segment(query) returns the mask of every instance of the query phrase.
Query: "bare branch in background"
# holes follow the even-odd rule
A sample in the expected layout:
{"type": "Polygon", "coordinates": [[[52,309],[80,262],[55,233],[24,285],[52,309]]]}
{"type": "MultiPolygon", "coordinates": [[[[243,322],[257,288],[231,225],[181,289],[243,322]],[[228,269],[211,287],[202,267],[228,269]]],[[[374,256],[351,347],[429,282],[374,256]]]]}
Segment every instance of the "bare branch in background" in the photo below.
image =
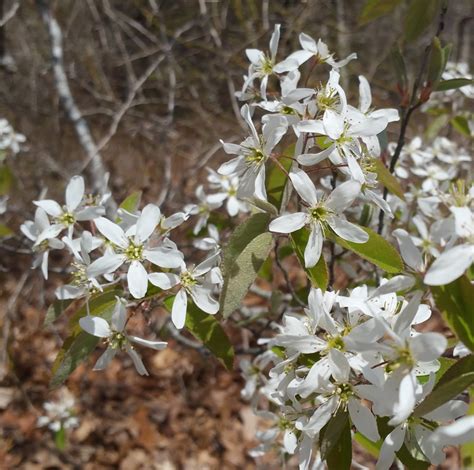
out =
{"type": "Polygon", "coordinates": [[[104,193],[108,191],[107,180],[107,173],[102,158],[86,121],[83,117],[73,98],[64,66],[62,38],[62,32],[58,23],[52,14],[48,0],[38,0],[37,4],[39,8],[42,18],[48,30],[50,42],[52,63],[56,89],[61,102],[69,118],[73,125],[79,140],[91,164],[87,173],[92,183],[95,190],[104,193]]]}

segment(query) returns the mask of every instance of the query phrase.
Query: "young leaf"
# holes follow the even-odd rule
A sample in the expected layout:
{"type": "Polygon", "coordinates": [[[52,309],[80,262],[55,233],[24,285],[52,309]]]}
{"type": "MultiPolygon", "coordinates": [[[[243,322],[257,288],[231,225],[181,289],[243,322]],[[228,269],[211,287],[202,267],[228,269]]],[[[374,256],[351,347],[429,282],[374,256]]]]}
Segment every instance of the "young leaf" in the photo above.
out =
{"type": "Polygon", "coordinates": [[[258,272],[270,253],[272,242],[272,234],[266,233],[271,216],[267,213],[257,213],[250,217],[233,232],[227,245],[224,249],[222,267],[224,282],[220,300],[221,307],[221,311],[225,318],[229,316],[236,308],[238,308],[248,289],[257,276],[258,272]]]}
{"type": "Polygon", "coordinates": [[[14,182],[14,176],[10,169],[7,165],[1,163],[0,168],[0,196],[3,196],[9,193],[12,186],[14,182]]]}
{"type": "Polygon", "coordinates": [[[69,299],[57,299],[50,305],[48,309],[43,323],[43,327],[49,326],[51,324],[70,306],[73,300],[69,299]]]}
{"type": "Polygon", "coordinates": [[[228,337],[222,327],[219,323],[215,316],[205,313],[192,303],[189,303],[188,306],[185,325],[192,335],[203,343],[210,351],[210,352],[220,360],[229,371],[233,368],[234,354],[234,349],[228,337]]]}
{"type": "Polygon", "coordinates": [[[431,290],[436,304],[445,320],[456,335],[471,351],[474,351],[474,305],[473,301],[474,297],[474,287],[466,276],[462,276],[451,283],[443,286],[431,286],[431,290]]]}
{"type": "Polygon", "coordinates": [[[325,453],[328,470],[348,470],[351,468],[352,458],[352,443],[350,422],[349,421],[347,412],[342,411],[338,411],[335,417],[333,417],[326,427],[325,431],[323,435],[321,444],[325,443],[325,447],[330,449],[325,453]],[[326,438],[327,433],[329,433],[328,437],[326,438]],[[341,416],[338,418],[339,413],[341,416]]]}
{"type": "Polygon", "coordinates": [[[14,235],[14,233],[10,228],[3,224],[0,224],[0,238],[7,237],[14,235]]]}
{"type": "Polygon", "coordinates": [[[461,359],[447,370],[435,386],[432,391],[414,410],[413,415],[419,417],[431,412],[450,400],[454,398],[464,391],[474,383],[474,355],[469,355],[461,359]]]}
{"type": "MultiPolygon", "coordinates": [[[[85,303],[73,316],[69,321],[70,336],[66,339],[53,364],[52,371],[52,377],[50,383],[50,387],[56,387],[62,384],[78,365],[86,359],[95,348],[100,339],[85,332],[79,326],[79,319],[88,314],[85,303]]],[[[89,302],[89,310],[91,315],[100,316],[110,321],[116,302],[116,296],[120,292],[112,290],[92,297],[89,302]]]]}
{"type": "Polygon", "coordinates": [[[440,81],[437,86],[436,85],[435,91],[444,91],[461,88],[461,87],[473,85],[474,84],[474,80],[473,79],[465,78],[453,78],[455,79],[444,80],[440,81]]]}
{"type": "Polygon", "coordinates": [[[444,50],[438,37],[434,37],[432,41],[431,51],[427,77],[432,89],[436,89],[438,83],[441,77],[445,67],[444,50]]]}
{"type": "Polygon", "coordinates": [[[380,182],[393,194],[405,201],[404,192],[397,178],[391,173],[380,159],[373,159],[373,166],[376,173],[380,182]]]}
{"type": "Polygon", "coordinates": [[[125,210],[128,212],[135,212],[138,208],[140,204],[142,193],[142,191],[135,191],[126,197],[122,202],[119,207],[120,208],[125,210]]]}
{"type": "Polygon", "coordinates": [[[391,60],[395,69],[396,74],[398,83],[402,90],[406,90],[408,86],[408,79],[405,62],[403,55],[399,46],[397,45],[392,48],[390,55],[391,60]]]}
{"type": "Polygon", "coordinates": [[[381,442],[374,442],[369,439],[362,434],[358,432],[354,432],[354,440],[360,445],[371,455],[378,458],[381,447],[381,442]]]}
{"type": "Polygon", "coordinates": [[[328,236],[345,248],[352,251],[368,261],[376,265],[385,271],[393,274],[401,272],[403,269],[403,263],[401,258],[396,249],[382,237],[367,227],[361,227],[369,236],[369,240],[364,244],[349,242],[339,237],[333,233],[329,233],[328,236]]]}
{"type": "Polygon", "coordinates": [[[304,227],[299,230],[292,233],[290,237],[291,244],[296,254],[301,265],[306,272],[313,286],[314,287],[318,287],[324,291],[328,288],[329,276],[327,266],[323,254],[321,256],[317,264],[311,268],[305,268],[304,252],[309,236],[309,232],[307,228],[304,227]]]}
{"type": "Polygon", "coordinates": [[[287,174],[282,170],[282,166],[288,173],[293,163],[292,159],[294,152],[294,144],[286,149],[283,155],[279,160],[280,165],[271,160],[269,162],[266,171],[266,189],[268,201],[270,203],[280,211],[284,198],[286,190],[288,178],[287,174]]]}
{"type": "Polygon", "coordinates": [[[404,36],[407,41],[410,42],[418,38],[427,28],[433,21],[439,9],[439,0],[411,0],[407,11],[405,15],[405,21],[404,36]]]}
{"type": "Polygon", "coordinates": [[[469,123],[466,117],[459,115],[453,118],[452,118],[450,122],[454,129],[456,130],[463,135],[467,137],[472,137],[471,128],[470,130],[469,123]]]}
{"type": "Polygon", "coordinates": [[[337,412],[330,420],[322,430],[320,434],[320,451],[322,460],[326,460],[338,443],[344,430],[349,424],[349,417],[348,412],[341,407],[337,412]]]}
{"type": "Polygon", "coordinates": [[[401,2],[401,0],[367,0],[365,4],[359,17],[359,25],[363,25],[368,23],[380,17],[388,14],[398,6],[401,2]]]}

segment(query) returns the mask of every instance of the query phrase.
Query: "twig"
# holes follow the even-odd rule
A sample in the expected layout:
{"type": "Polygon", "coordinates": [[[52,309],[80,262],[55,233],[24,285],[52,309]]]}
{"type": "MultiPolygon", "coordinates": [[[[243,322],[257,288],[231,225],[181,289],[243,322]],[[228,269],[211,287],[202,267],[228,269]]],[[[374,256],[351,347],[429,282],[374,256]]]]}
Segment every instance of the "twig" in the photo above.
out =
{"type": "MultiPolygon", "coordinates": [[[[409,122],[413,112],[417,109],[426,101],[418,97],[418,92],[421,85],[426,68],[428,64],[428,59],[431,55],[432,41],[425,49],[420,67],[419,72],[414,82],[412,90],[409,104],[407,109],[401,107],[401,121],[400,132],[396,148],[390,160],[389,170],[391,174],[393,174],[405,143],[405,137],[409,122]]],[[[445,2],[441,8],[437,30],[435,36],[436,37],[440,35],[444,28],[444,21],[447,10],[447,2],[445,2]]],[[[382,233],[384,224],[384,218],[385,214],[383,210],[379,211],[378,235],[382,233]]],[[[385,186],[382,199],[387,200],[388,190],[385,186]]]]}
{"type": "Polygon", "coordinates": [[[8,370],[8,343],[12,318],[12,312],[31,272],[27,271],[22,274],[22,275],[13,293],[8,301],[4,314],[2,332],[2,341],[0,353],[0,381],[4,378],[8,370]]]}
{"type": "MultiPolygon", "coordinates": [[[[108,192],[107,183],[107,173],[101,156],[98,150],[88,125],[81,113],[72,95],[64,65],[62,38],[62,32],[58,23],[52,14],[48,0],[38,0],[37,2],[43,21],[47,27],[50,40],[51,56],[56,89],[61,102],[69,118],[73,125],[79,140],[91,164],[88,175],[93,183],[94,189],[103,193],[108,192]]],[[[110,205],[114,205],[112,198],[109,198],[110,205]]]]}
{"type": "Polygon", "coordinates": [[[278,255],[279,241],[280,240],[276,239],[275,248],[274,246],[275,261],[278,267],[282,273],[284,277],[287,287],[291,294],[294,300],[303,308],[307,307],[307,304],[300,299],[293,287],[286,270],[283,266],[280,260],[278,255]]]}

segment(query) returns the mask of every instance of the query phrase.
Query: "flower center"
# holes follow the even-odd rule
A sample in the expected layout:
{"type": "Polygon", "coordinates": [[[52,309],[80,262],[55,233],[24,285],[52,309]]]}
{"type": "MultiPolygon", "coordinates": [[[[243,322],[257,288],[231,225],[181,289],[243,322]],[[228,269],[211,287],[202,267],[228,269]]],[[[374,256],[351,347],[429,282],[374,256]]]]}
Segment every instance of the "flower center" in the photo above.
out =
{"type": "Polygon", "coordinates": [[[324,111],[328,109],[333,109],[340,103],[340,99],[335,89],[324,87],[317,92],[316,97],[316,102],[319,110],[324,111]]]}
{"type": "Polygon", "coordinates": [[[266,55],[265,55],[258,67],[258,72],[263,76],[268,75],[272,75],[273,71],[274,64],[271,58],[266,55]]]}
{"type": "Polygon", "coordinates": [[[136,261],[141,261],[143,258],[143,252],[144,248],[142,244],[137,244],[133,241],[129,239],[129,245],[126,249],[124,253],[128,260],[133,261],[138,260],[136,261]]]}
{"type": "Polygon", "coordinates": [[[342,351],[344,350],[345,346],[342,336],[331,336],[327,338],[327,350],[334,349],[336,349],[342,351]]]}
{"type": "Polygon", "coordinates": [[[190,272],[186,271],[185,271],[180,274],[180,282],[183,287],[183,288],[188,289],[195,285],[196,285],[197,281],[195,280],[190,272]]]}
{"type": "Polygon", "coordinates": [[[63,225],[67,227],[73,225],[75,222],[75,215],[69,212],[65,212],[59,217],[58,218],[58,222],[63,225]]]}
{"type": "Polygon", "coordinates": [[[325,220],[329,214],[331,212],[322,206],[315,206],[317,207],[310,208],[308,212],[312,220],[315,221],[321,222],[325,220]]]}
{"type": "Polygon", "coordinates": [[[113,333],[110,337],[106,339],[106,344],[113,349],[118,349],[123,350],[128,341],[126,337],[123,333],[119,332],[113,332],[113,333]]]}
{"type": "Polygon", "coordinates": [[[346,402],[347,402],[352,395],[353,395],[352,386],[349,384],[341,384],[337,386],[336,392],[339,396],[341,401],[346,402]]]}
{"type": "Polygon", "coordinates": [[[254,165],[258,166],[264,162],[265,158],[265,156],[262,150],[257,148],[251,148],[245,158],[247,164],[254,165]]]}

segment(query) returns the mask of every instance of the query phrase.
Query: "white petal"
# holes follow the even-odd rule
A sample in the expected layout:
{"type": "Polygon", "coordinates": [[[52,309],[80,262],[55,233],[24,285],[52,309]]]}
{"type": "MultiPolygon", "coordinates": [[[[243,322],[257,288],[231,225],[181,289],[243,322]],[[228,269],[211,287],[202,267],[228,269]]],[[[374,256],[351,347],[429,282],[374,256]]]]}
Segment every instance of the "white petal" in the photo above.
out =
{"type": "Polygon", "coordinates": [[[289,176],[295,189],[303,200],[311,206],[317,205],[317,193],[314,184],[309,177],[306,172],[298,168],[294,168],[290,173],[289,176]]]}
{"type": "Polygon", "coordinates": [[[33,201],[35,205],[43,209],[45,212],[53,217],[60,217],[63,212],[62,208],[61,207],[56,201],[52,200],[43,200],[39,201],[33,201]]]}
{"type": "Polygon", "coordinates": [[[291,455],[295,452],[297,445],[298,441],[296,436],[294,432],[291,430],[287,429],[284,434],[283,441],[283,445],[286,452],[291,455]]]}
{"type": "Polygon", "coordinates": [[[401,423],[407,419],[414,409],[416,402],[416,379],[411,373],[407,373],[400,381],[398,395],[398,399],[393,408],[394,412],[394,416],[390,420],[388,424],[393,426],[401,423]]]}
{"type": "Polygon", "coordinates": [[[159,341],[154,341],[148,340],[134,336],[130,335],[129,334],[128,339],[133,342],[141,345],[147,347],[157,350],[161,350],[167,347],[167,342],[159,341]]]}
{"type": "Polygon", "coordinates": [[[183,261],[183,254],[174,248],[169,248],[164,246],[144,250],[143,255],[144,258],[154,264],[163,268],[176,268],[180,267],[183,261]]]}
{"type": "Polygon", "coordinates": [[[311,228],[310,234],[304,253],[305,267],[310,268],[316,265],[322,255],[323,236],[320,225],[317,223],[312,223],[311,228]]]}
{"type": "Polygon", "coordinates": [[[342,218],[333,216],[335,217],[328,218],[328,223],[332,229],[337,235],[345,240],[350,241],[356,243],[366,243],[369,238],[368,234],[360,227],[354,224],[353,224],[342,218]]]}
{"type": "Polygon", "coordinates": [[[397,426],[390,434],[388,434],[383,443],[380,451],[379,458],[376,465],[376,470],[389,470],[395,458],[395,453],[400,449],[403,444],[404,439],[406,431],[405,427],[401,426],[397,426]]]}
{"type": "Polygon", "coordinates": [[[111,325],[114,330],[119,332],[123,331],[126,323],[127,315],[126,307],[124,301],[121,299],[117,299],[117,300],[111,320],[111,325]]]}
{"type": "Polygon", "coordinates": [[[372,102],[371,89],[368,81],[364,76],[360,75],[359,78],[359,108],[363,113],[367,113],[370,107],[372,102]]]}
{"type": "Polygon", "coordinates": [[[79,319],[79,323],[82,329],[88,333],[92,335],[97,337],[106,338],[110,336],[112,332],[108,323],[106,320],[100,317],[87,315],[79,319]]]}
{"type": "Polygon", "coordinates": [[[140,216],[137,222],[136,229],[135,237],[138,243],[142,243],[148,239],[151,235],[155,229],[158,224],[161,217],[161,213],[159,208],[153,204],[149,204],[144,207],[140,216]]]}
{"type": "Polygon", "coordinates": [[[98,276],[114,272],[116,270],[124,263],[126,259],[124,255],[112,254],[107,254],[99,258],[87,267],[86,271],[88,278],[94,278],[98,276]]]}
{"type": "Polygon", "coordinates": [[[397,239],[400,249],[401,254],[403,259],[407,265],[416,271],[420,271],[423,270],[423,265],[424,265],[420,250],[416,247],[408,233],[402,229],[397,229],[393,231],[393,234],[397,239]]]}
{"type": "Polygon", "coordinates": [[[271,58],[274,60],[276,56],[279,41],[280,37],[280,24],[275,24],[273,33],[270,40],[269,46],[271,58]]]}
{"type": "Polygon", "coordinates": [[[343,353],[336,349],[332,348],[329,352],[328,357],[331,369],[332,377],[339,383],[345,383],[349,380],[350,368],[348,361],[343,353]]]}
{"type": "Polygon", "coordinates": [[[356,427],[359,432],[369,439],[374,442],[378,441],[380,438],[375,417],[369,409],[361,404],[359,400],[351,397],[348,403],[348,409],[352,423],[356,427]]]}
{"type": "Polygon", "coordinates": [[[398,275],[393,277],[384,284],[380,286],[372,293],[370,297],[372,298],[387,294],[405,290],[410,288],[414,285],[416,280],[413,276],[403,275],[398,275]]]}
{"type": "Polygon", "coordinates": [[[66,205],[69,212],[74,212],[81,202],[85,192],[84,179],[80,176],[73,176],[67,186],[65,195],[66,205]]]}
{"type": "Polygon", "coordinates": [[[418,310],[422,296],[422,291],[417,291],[412,298],[404,308],[395,318],[393,325],[393,330],[397,335],[405,337],[409,335],[411,326],[418,310]]]}
{"type": "Polygon", "coordinates": [[[327,423],[330,419],[338,404],[338,400],[336,396],[333,396],[326,402],[318,407],[314,414],[312,415],[307,424],[300,428],[311,437],[315,437],[320,431],[327,423]]]}
{"type": "Polygon", "coordinates": [[[305,225],[307,217],[307,213],[297,212],[299,213],[290,214],[281,216],[271,222],[269,226],[269,230],[273,232],[282,233],[291,233],[301,228],[305,225]]]}
{"type": "Polygon", "coordinates": [[[193,269],[193,275],[197,277],[205,274],[218,264],[220,255],[219,251],[203,261],[193,269]]]}
{"type": "Polygon", "coordinates": [[[170,289],[175,286],[180,282],[179,276],[175,274],[169,273],[150,273],[148,276],[148,280],[154,285],[160,288],[165,290],[170,289]]]}
{"type": "Polygon", "coordinates": [[[109,347],[104,351],[104,352],[98,359],[96,363],[92,369],[96,371],[105,369],[110,363],[115,356],[118,351],[118,349],[113,349],[109,347]]]}
{"type": "Polygon", "coordinates": [[[219,303],[211,295],[210,291],[202,286],[196,285],[191,288],[190,292],[191,296],[198,307],[205,312],[211,314],[216,314],[219,310],[219,303]]]}
{"type": "Polygon", "coordinates": [[[337,213],[343,212],[346,208],[350,206],[359,194],[361,189],[361,186],[359,182],[352,180],[350,180],[343,183],[334,189],[326,201],[325,205],[337,213]]]}
{"type": "Polygon", "coordinates": [[[444,252],[430,267],[424,279],[425,284],[434,286],[447,284],[455,280],[464,274],[474,261],[474,245],[464,244],[466,245],[459,245],[444,252]]]}
{"type": "Polygon", "coordinates": [[[132,360],[137,371],[140,375],[149,375],[147,371],[139,354],[134,350],[130,344],[126,344],[126,350],[128,354],[132,360]]]}
{"type": "Polygon", "coordinates": [[[474,416],[466,416],[449,425],[440,427],[436,429],[435,434],[436,438],[441,440],[442,445],[459,445],[474,441],[474,416]]]}
{"type": "Polygon", "coordinates": [[[325,132],[332,140],[337,140],[341,136],[344,131],[344,118],[340,115],[334,111],[329,109],[324,112],[323,121],[325,132]]]}
{"type": "Polygon", "coordinates": [[[432,361],[440,357],[447,347],[447,340],[442,334],[434,332],[426,332],[428,333],[423,333],[410,338],[410,349],[414,358],[418,361],[427,362],[432,361]]]}
{"type": "Polygon", "coordinates": [[[334,144],[320,152],[316,153],[310,153],[300,154],[297,158],[298,163],[304,166],[308,166],[315,165],[328,158],[335,149],[335,145],[334,144]]]}
{"type": "Polygon", "coordinates": [[[308,35],[304,33],[300,33],[299,37],[299,41],[303,49],[312,53],[313,54],[317,54],[318,50],[316,42],[313,38],[308,35]]]}
{"type": "Polygon", "coordinates": [[[245,52],[250,62],[254,64],[258,64],[260,62],[264,59],[264,53],[261,51],[257,49],[246,49],[245,52]]]}
{"type": "Polygon", "coordinates": [[[127,279],[128,287],[130,292],[133,297],[139,299],[144,297],[146,293],[148,285],[148,275],[146,270],[143,266],[139,261],[134,260],[130,265],[128,271],[127,275],[127,279]]]}
{"type": "Polygon", "coordinates": [[[128,240],[124,232],[121,227],[109,220],[103,217],[98,217],[100,218],[93,220],[96,226],[100,233],[113,243],[122,248],[127,248],[128,244],[128,240]]]}
{"type": "Polygon", "coordinates": [[[185,323],[187,307],[187,295],[185,289],[180,289],[176,295],[172,308],[171,316],[173,323],[177,329],[181,329],[184,327],[185,323]]]}

